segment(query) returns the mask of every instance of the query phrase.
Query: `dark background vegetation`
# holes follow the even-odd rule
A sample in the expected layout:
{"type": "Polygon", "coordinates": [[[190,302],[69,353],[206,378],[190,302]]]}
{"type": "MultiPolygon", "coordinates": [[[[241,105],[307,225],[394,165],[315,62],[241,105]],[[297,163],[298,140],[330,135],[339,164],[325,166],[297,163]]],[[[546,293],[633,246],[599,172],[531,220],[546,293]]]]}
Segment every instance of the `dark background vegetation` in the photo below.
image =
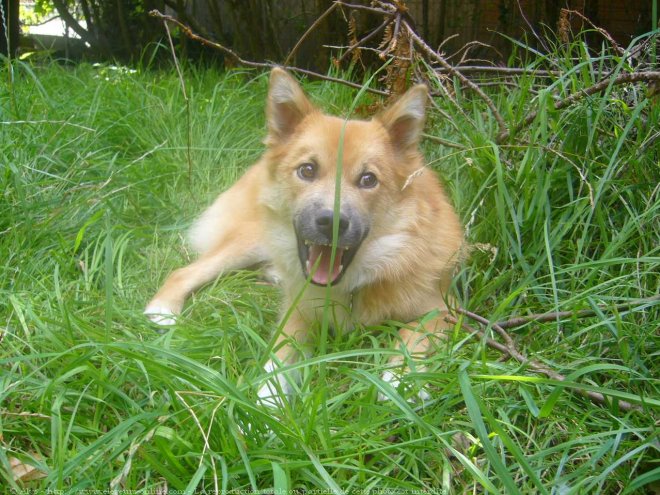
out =
{"type": "MultiPolygon", "coordinates": [[[[329,0],[99,0],[37,0],[35,8],[42,12],[58,15],[89,45],[85,56],[97,58],[127,60],[137,60],[148,45],[162,40],[164,33],[161,23],[147,14],[154,8],[175,16],[203,36],[233,49],[244,58],[252,60],[282,62],[304,31],[333,3],[329,0]]],[[[405,5],[419,33],[434,49],[441,45],[443,52],[460,60],[467,44],[471,43],[470,57],[504,63],[516,46],[505,38],[519,39],[528,38],[527,44],[537,46],[545,29],[556,29],[562,7],[577,10],[611,34],[620,45],[625,46],[637,35],[650,31],[652,0],[607,1],[600,0],[407,0],[405,5]]],[[[329,49],[319,49],[328,45],[346,45],[348,41],[347,22],[352,22],[358,38],[377,26],[382,21],[370,13],[340,8],[325,18],[304,42],[291,62],[298,66],[325,70],[331,58],[329,49]]],[[[18,49],[19,0],[2,0],[6,19],[0,28],[0,52],[8,54],[7,37],[13,53],[18,49]]],[[[181,42],[193,58],[199,56],[202,48],[181,38],[181,42]]],[[[353,4],[371,5],[370,0],[353,0],[353,4]]],[[[598,35],[594,34],[593,41],[599,43],[598,35]]]]}

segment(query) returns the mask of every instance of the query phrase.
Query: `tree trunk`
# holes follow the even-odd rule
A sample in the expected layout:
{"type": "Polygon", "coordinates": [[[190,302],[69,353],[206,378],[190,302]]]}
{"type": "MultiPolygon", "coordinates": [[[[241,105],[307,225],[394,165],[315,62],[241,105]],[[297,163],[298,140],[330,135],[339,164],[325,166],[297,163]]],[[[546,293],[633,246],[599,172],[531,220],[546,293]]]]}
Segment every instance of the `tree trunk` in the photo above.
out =
{"type": "Polygon", "coordinates": [[[0,0],[2,8],[0,11],[0,54],[12,57],[16,54],[19,42],[19,0],[0,0]]]}
{"type": "Polygon", "coordinates": [[[96,46],[96,41],[87,30],[82,27],[69,11],[66,2],[63,0],[53,0],[53,4],[61,18],[69,28],[79,35],[82,40],[93,46],[96,46]]]}

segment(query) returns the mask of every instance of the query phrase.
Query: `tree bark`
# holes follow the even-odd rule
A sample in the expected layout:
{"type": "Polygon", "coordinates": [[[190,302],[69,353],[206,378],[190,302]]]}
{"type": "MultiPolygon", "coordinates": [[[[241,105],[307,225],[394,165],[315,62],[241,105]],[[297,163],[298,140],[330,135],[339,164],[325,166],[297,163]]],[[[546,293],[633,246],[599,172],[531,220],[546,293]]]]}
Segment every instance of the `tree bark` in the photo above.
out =
{"type": "Polygon", "coordinates": [[[92,47],[98,49],[100,48],[97,39],[92,36],[89,31],[88,31],[82,27],[69,11],[64,0],[53,0],[53,4],[57,10],[61,18],[65,23],[69,27],[76,33],[78,34],[83,41],[88,43],[92,47]]]}

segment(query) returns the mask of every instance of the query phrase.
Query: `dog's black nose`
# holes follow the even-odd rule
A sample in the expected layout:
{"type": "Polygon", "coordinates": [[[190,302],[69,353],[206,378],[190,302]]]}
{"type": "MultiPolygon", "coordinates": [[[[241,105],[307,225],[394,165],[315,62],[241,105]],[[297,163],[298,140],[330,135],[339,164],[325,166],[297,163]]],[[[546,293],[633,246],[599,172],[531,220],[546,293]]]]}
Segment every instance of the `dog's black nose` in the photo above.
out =
{"type": "MultiPolygon", "coordinates": [[[[325,209],[327,210],[321,210],[316,216],[315,220],[317,231],[327,237],[330,242],[332,239],[334,214],[333,210],[325,209]]],[[[350,222],[347,216],[340,213],[338,234],[341,235],[347,231],[350,222]]]]}

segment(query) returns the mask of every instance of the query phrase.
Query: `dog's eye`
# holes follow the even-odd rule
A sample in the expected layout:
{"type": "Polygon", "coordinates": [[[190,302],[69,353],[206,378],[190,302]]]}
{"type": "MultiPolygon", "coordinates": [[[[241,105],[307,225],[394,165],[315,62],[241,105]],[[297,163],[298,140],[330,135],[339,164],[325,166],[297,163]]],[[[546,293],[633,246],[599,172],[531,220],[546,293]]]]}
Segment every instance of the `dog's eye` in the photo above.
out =
{"type": "Polygon", "coordinates": [[[360,188],[372,188],[376,186],[378,182],[376,175],[370,172],[368,172],[361,175],[359,179],[358,184],[360,188]]]}
{"type": "Polygon", "coordinates": [[[316,177],[317,173],[317,167],[315,163],[307,162],[309,163],[304,163],[298,167],[297,172],[298,176],[302,179],[307,181],[311,181],[316,177]]]}

